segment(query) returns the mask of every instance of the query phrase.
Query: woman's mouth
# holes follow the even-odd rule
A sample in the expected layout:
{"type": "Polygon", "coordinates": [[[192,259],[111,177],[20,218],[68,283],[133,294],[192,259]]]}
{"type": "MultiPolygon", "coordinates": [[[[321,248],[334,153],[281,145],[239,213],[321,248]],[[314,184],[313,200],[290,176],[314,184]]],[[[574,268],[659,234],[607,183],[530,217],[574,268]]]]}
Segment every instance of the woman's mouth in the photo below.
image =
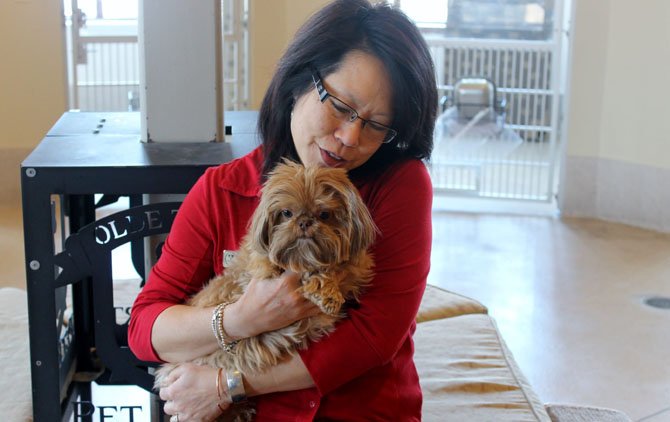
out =
{"type": "Polygon", "coordinates": [[[326,150],[320,148],[320,152],[322,160],[328,167],[341,167],[346,164],[346,160],[343,158],[333,153],[326,150]]]}

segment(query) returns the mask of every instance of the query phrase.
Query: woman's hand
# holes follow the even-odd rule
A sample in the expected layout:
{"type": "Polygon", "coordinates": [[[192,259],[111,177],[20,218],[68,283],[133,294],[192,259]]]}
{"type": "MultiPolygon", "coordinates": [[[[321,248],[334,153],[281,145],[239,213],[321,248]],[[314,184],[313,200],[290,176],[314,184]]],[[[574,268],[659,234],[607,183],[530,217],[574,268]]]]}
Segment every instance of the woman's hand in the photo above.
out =
{"type": "MultiPolygon", "coordinates": [[[[250,337],[287,326],[300,319],[316,315],[320,312],[319,308],[296,291],[301,286],[298,274],[287,272],[274,279],[260,280],[252,280],[247,289],[238,301],[226,307],[223,322],[226,333],[232,340],[250,337]]],[[[175,363],[189,361],[216,351],[219,347],[211,328],[211,320],[214,307],[201,308],[184,305],[176,305],[168,308],[158,316],[152,329],[152,345],[163,361],[175,363]]]]}
{"type": "Polygon", "coordinates": [[[162,400],[166,401],[164,408],[165,413],[169,415],[178,415],[179,422],[209,422],[215,420],[221,413],[221,409],[227,409],[230,405],[225,386],[221,386],[223,400],[219,401],[219,394],[216,390],[217,384],[218,369],[208,366],[203,366],[190,363],[184,363],[177,366],[167,377],[167,386],[160,389],[159,395],[162,400]]]}
{"type": "Polygon", "coordinates": [[[227,307],[224,316],[224,329],[229,336],[235,339],[250,337],[266,332],[285,327],[298,320],[319,314],[319,308],[300,294],[297,290],[300,286],[300,275],[287,271],[275,279],[259,280],[252,280],[246,291],[239,300],[227,307]]]}

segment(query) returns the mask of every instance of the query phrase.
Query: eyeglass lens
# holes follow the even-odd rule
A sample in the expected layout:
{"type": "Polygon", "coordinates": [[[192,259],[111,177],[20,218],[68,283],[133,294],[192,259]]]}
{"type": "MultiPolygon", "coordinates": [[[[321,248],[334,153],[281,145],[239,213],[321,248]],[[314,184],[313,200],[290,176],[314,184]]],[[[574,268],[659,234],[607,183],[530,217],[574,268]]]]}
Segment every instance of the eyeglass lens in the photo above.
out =
{"type": "Polygon", "coordinates": [[[342,121],[353,122],[359,117],[363,122],[362,129],[362,133],[365,138],[375,142],[389,142],[395,136],[395,132],[393,129],[374,121],[360,118],[356,110],[355,110],[339,99],[329,94],[324,102],[330,104],[330,109],[332,116],[342,121]]]}
{"type": "Polygon", "coordinates": [[[359,116],[357,111],[338,98],[327,92],[319,76],[313,75],[314,83],[322,103],[326,103],[332,116],[341,121],[353,122],[357,119],[361,119],[363,123],[361,133],[364,138],[374,142],[383,143],[389,142],[398,134],[395,130],[375,121],[364,119],[359,116]]]}

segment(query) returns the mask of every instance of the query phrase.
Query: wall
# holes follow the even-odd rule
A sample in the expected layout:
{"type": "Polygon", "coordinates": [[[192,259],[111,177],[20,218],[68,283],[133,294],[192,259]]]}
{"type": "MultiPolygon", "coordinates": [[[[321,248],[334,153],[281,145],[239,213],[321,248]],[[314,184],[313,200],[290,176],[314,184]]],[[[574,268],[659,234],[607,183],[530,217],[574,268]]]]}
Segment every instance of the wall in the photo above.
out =
{"type": "Polygon", "coordinates": [[[329,1],[325,0],[250,0],[250,109],[258,109],[278,61],[297,30],[305,20],[329,1]]]}
{"type": "Polygon", "coordinates": [[[19,164],[39,142],[48,130],[66,109],[66,75],[63,48],[61,1],[54,0],[1,0],[0,8],[0,129],[0,178],[3,182],[0,188],[0,204],[18,204],[20,192],[19,183],[19,164]]]}
{"type": "Polygon", "coordinates": [[[665,0],[648,0],[642,3],[616,0],[603,0],[596,2],[576,2],[570,94],[566,147],[560,201],[560,208],[564,215],[597,217],[670,232],[670,185],[663,182],[670,177],[670,120],[667,116],[670,97],[670,83],[667,79],[670,68],[670,3],[665,0]]]}
{"type": "MultiPolygon", "coordinates": [[[[666,116],[670,99],[670,25],[670,3],[665,0],[647,0],[643,3],[615,0],[575,1],[571,83],[564,167],[559,202],[563,215],[599,217],[670,232],[670,185],[663,182],[670,177],[670,118],[666,116]]],[[[19,164],[66,109],[66,83],[60,2],[55,0],[1,0],[0,8],[0,134],[0,203],[17,203],[19,195],[19,164]]],[[[312,13],[325,4],[328,0],[251,0],[251,108],[258,107],[278,59],[300,24],[312,13]]]]}
{"type": "MultiPolygon", "coordinates": [[[[0,128],[0,180],[4,180],[0,189],[0,205],[9,204],[13,206],[19,204],[20,191],[19,166],[21,162],[39,142],[67,107],[66,86],[66,66],[65,62],[61,2],[57,0],[1,0],[0,5],[0,58],[0,128]]],[[[277,61],[300,24],[315,11],[326,4],[329,0],[250,0],[252,24],[250,34],[251,64],[251,108],[258,108],[277,61]]]]}

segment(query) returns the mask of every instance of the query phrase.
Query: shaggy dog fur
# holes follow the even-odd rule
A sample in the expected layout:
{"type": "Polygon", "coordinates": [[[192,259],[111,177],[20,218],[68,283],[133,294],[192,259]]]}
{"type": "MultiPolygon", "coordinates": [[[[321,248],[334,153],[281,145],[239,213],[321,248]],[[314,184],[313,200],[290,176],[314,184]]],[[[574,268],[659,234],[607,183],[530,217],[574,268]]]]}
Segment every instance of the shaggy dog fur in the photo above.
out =
{"type": "MultiPolygon", "coordinates": [[[[301,293],[320,308],[323,313],[301,320],[281,329],[240,340],[232,353],[218,350],[193,362],[228,369],[237,369],[243,374],[262,372],[314,341],[333,331],[336,321],[344,317],[343,304],[347,301],[357,301],[362,290],[372,277],[373,260],[368,250],[376,235],[376,228],[366,207],[344,170],[340,169],[311,167],[307,168],[293,162],[283,162],[273,170],[263,187],[260,203],[252,217],[249,232],[243,240],[238,253],[225,273],[212,279],[205,288],[189,301],[189,306],[210,307],[225,302],[234,302],[241,296],[252,279],[264,280],[277,277],[288,269],[301,275],[301,293]]],[[[232,406],[220,420],[252,420],[254,412],[253,407],[246,404],[232,406]]],[[[156,375],[156,386],[161,388],[174,364],[162,365],[156,375]]]]}

